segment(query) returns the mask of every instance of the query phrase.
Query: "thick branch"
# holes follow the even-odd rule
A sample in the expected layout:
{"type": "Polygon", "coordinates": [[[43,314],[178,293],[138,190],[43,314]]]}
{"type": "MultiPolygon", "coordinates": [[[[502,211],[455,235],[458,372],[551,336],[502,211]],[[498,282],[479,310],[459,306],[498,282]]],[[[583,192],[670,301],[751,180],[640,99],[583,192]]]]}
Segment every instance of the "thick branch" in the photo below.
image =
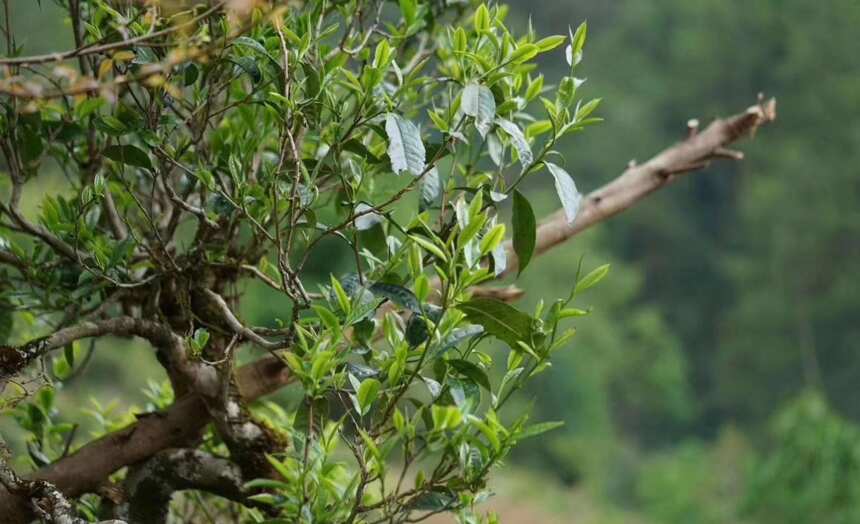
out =
{"type": "MultiPolygon", "coordinates": [[[[183,447],[196,438],[205,425],[210,422],[206,406],[198,395],[190,395],[176,401],[167,411],[140,416],[135,424],[91,442],[64,458],[39,470],[29,478],[49,481],[70,498],[94,491],[114,472],[126,466],[143,461],[165,449],[183,447]]],[[[275,391],[290,381],[290,375],[286,367],[273,357],[266,357],[237,369],[237,381],[242,398],[248,402],[275,391]]],[[[0,488],[0,508],[9,508],[6,514],[0,512],[0,524],[20,524],[33,515],[25,500],[0,488]]]]}
{"type": "Polygon", "coordinates": [[[1,250],[0,251],[0,264],[3,264],[15,267],[22,272],[27,268],[27,265],[21,260],[11,253],[1,250]]]}
{"type": "MultiPolygon", "coordinates": [[[[85,520],[77,517],[74,506],[69,502],[64,494],[55,486],[42,480],[25,480],[20,477],[0,457],[0,486],[19,496],[22,504],[39,517],[55,524],[87,524],[85,520]]],[[[102,521],[102,524],[126,524],[122,521],[118,520],[102,521]]],[[[3,505],[0,509],[7,508],[3,505]]]]}
{"type": "Polygon", "coordinates": [[[234,501],[244,501],[245,495],[243,478],[238,466],[229,460],[217,457],[196,449],[170,449],[160,452],[139,466],[132,469],[126,479],[125,483],[127,499],[127,518],[133,523],[161,523],[166,522],[170,500],[176,491],[192,489],[212,493],[234,501]]]}

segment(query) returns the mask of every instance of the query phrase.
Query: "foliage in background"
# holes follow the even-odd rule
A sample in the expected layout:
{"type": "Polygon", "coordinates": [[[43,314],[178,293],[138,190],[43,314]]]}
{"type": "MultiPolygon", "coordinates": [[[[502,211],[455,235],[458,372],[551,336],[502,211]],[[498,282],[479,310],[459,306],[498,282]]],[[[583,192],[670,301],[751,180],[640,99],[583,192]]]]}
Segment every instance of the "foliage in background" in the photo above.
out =
{"type": "MultiPolygon", "coordinates": [[[[583,363],[571,352],[534,391],[539,412],[566,413],[566,427],[550,436],[555,446],[526,445],[519,456],[524,463],[594,487],[613,504],[640,509],[659,522],[690,522],[731,509],[737,518],[740,497],[702,498],[673,515],[648,511],[635,485],[655,482],[650,458],[655,452],[666,461],[690,462],[695,448],[706,458],[728,430],[741,432],[764,459],[772,449],[766,443],[770,420],[808,386],[818,387],[828,405],[856,423],[860,406],[853,388],[858,376],[856,311],[860,308],[860,293],[852,278],[860,234],[856,212],[860,198],[857,150],[860,122],[855,116],[860,97],[855,31],[860,18],[857,2],[834,0],[823,10],[802,1],[764,1],[642,2],[623,0],[596,2],[576,1],[541,4],[514,0],[511,8],[520,21],[558,30],[571,16],[587,18],[592,38],[582,73],[605,100],[605,123],[564,148],[585,191],[618,174],[630,159],[642,160],[687,132],[683,124],[690,118],[706,119],[760,91],[777,97],[785,110],[773,132],[756,137],[756,148],[743,163],[711,166],[706,176],[692,177],[599,232],[589,233],[542,262],[548,282],[527,274],[529,292],[537,295],[562,279],[566,260],[583,255],[613,261],[613,275],[596,302],[591,324],[606,323],[613,329],[583,330],[577,351],[592,357],[583,363]],[[686,398],[682,412],[664,399],[632,411],[625,407],[626,390],[650,374],[648,363],[626,367],[652,350],[665,359],[679,361],[680,381],[663,380],[664,398],[686,398]],[[658,321],[648,331],[651,342],[633,339],[620,346],[615,338],[649,309],[658,321]],[[592,369],[601,362],[618,375],[618,387],[608,387],[592,369]],[[639,282],[620,303],[615,298],[626,286],[626,273],[639,282]],[[833,114],[850,115],[833,125],[833,114]]],[[[695,474],[680,467],[673,486],[665,478],[652,494],[685,492],[695,474]]],[[[785,491],[785,504],[798,509],[797,519],[816,520],[791,502],[813,486],[806,484],[785,491]]],[[[732,467],[739,486],[751,473],[743,460],[732,467]]],[[[540,206],[544,192],[535,185],[524,188],[540,206]]],[[[552,63],[545,66],[548,83],[553,79],[552,63]]],[[[703,457],[703,469],[714,465],[703,457]]]]}

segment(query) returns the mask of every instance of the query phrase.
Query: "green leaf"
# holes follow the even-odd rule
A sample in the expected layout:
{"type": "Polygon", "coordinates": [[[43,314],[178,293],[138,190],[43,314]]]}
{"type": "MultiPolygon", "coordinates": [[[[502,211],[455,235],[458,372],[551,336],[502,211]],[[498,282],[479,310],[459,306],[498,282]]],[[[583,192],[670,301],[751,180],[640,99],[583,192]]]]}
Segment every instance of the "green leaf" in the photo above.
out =
{"type": "Polygon", "coordinates": [[[447,262],[448,258],[444,251],[432,242],[425,239],[419,236],[415,235],[411,235],[408,237],[423,248],[431,253],[441,260],[447,262]]]}
{"type": "Polygon", "coordinates": [[[412,25],[416,21],[417,9],[418,9],[417,0],[399,0],[400,10],[406,23],[407,27],[412,25]]]}
{"type": "Polygon", "coordinates": [[[447,406],[433,405],[431,409],[434,430],[440,431],[457,427],[462,421],[462,412],[455,406],[447,406]]]}
{"type": "Polygon", "coordinates": [[[230,60],[236,65],[244,71],[251,79],[254,84],[259,83],[262,79],[262,74],[256,61],[253,57],[248,56],[244,56],[230,60]]]}
{"type": "Polygon", "coordinates": [[[330,275],[330,281],[338,303],[342,311],[348,315],[351,310],[351,303],[347,295],[339,281],[332,275],[330,275]]]}
{"type": "Polygon", "coordinates": [[[377,379],[369,378],[362,382],[357,392],[357,398],[359,405],[361,408],[361,414],[366,414],[372,404],[378,396],[381,384],[377,379]]]}
{"type": "Polygon", "coordinates": [[[533,161],[533,154],[526,138],[519,126],[513,122],[503,118],[497,118],[496,123],[511,138],[511,141],[518,154],[519,160],[525,170],[533,161]]]}
{"type": "Polygon", "coordinates": [[[513,235],[513,244],[514,250],[517,255],[519,262],[518,274],[522,273],[531,260],[535,248],[536,240],[536,220],[534,212],[528,200],[519,191],[515,190],[513,196],[513,213],[512,217],[513,235]]]}
{"type": "Polygon", "coordinates": [[[405,337],[411,348],[412,347],[416,347],[425,342],[429,337],[429,330],[424,316],[417,312],[410,317],[407,323],[405,333],[405,337]]]}
{"type": "Polygon", "coordinates": [[[478,428],[487,439],[495,451],[498,452],[501,448],[501,443],[498,437],[498,434],[496,430],[478,418],[470,415],[468,419],[470,423],[478,428]]]}
{"type": "Polygon", "coordinates": [[[313,305],[312,307],[322,322],[334,333],[339,333],[340,325],[335,315],[327,308],[321,305],[313,305]]]}
{"type": "Polygon", "coordinates": [[[408,289],[399,285],[384,283],[376,283],[370,286],[369,290],[376,295],[382,296],[390,300],[399,306],[408,309],[413,312],[417,313],[421,313],[421,309],[420,304],[416,296],[408,289]]]}
{"type": "Polygon", "coordinates": [[[105,148],[103,152],[104,156],[112,160],[129,165],[146,169],[153,170],[150,159],[144,151],[133,145],[113,145],[105,148]]]}
{"type": "Polygon", "coordinates": [[[504,237],[506,229],[504,224],[497,224],[485,234],[480,243],[480,249],[482,256],[496,249],[501,243],[504,237]]]}
{"type": "Polygon", "coordinates": [[[539,53],[540,49],[536,44],[522,44],[510,55],[509,60],[514,63],[523,63],[535,57],[539,53]]]}
{"type": "Polygon", "coordinates": [[[491,130],[496,110],[496,106],[494,96],[488,87],[472,83],[463,88],[461,107],[465,114],[475,118],[475,125],[482,137],[486,137],[487,133],[491,130]]]}
{"type": "Polygon", "coordinates": [[[476,324],[483,326],[486,332],[500,339],[513,348],[518,347],[516,342],[529,340],[533,331],[533,319],[528,315],[507,304],[496,299],[480,297],[458,305],[458,308],[466,314],[467,319],[476,324]]]}
{"type": "Polygon", "coordinates": [[[563,35],[556,35],[552,36],[546,37],[536,42],[535,44],[539,49],[541,53],[547,52],[561,45],[565,41],[567,37],[563,35]]]}
{"type": "Polygon", "coordinates": [[[446,360],[447,364],[453,368],[462,375],[468,378],[488,391],[491,391],[491,385],[488,377],[485,371],[473,362],[461,359],[446,360]]]}
{"type": "Polygon", "coordinates": [[[564,422],[560,421],[553,422],[548,422],[535,424],[526,428],[516,436],[519,439],[523,439],[537,436],[560,427],[564,426],[564,422]]]}
{"type": "Polygon", "coordinates": [[[473,20],[474,27],[477,33],[483,32],[489,30],[490,24],[490,16],[489,11],[485,4],[481,4],[477,9],[474,15],[473,20]]]}
{"type": "Polygon", "coordinates": [[[577,282],[575,290],[576,293],[589,289],[601,281],[608,273],[610,268],[610,264],[605,264],[596,268],[587,274],[587,275],[577,282]]]}
{"type": "Polygon", "coordinates": [[[434,166],[422,179],[420,185],[421,195],[419,205],[419,211],[423,211],[438,205],[438,200],[441,194],[441,183],[438,171],[434,166]]]}
{"type": "Polygon", "coordinates": [[[577,29],[575,33],[571,31],[570,34],[570,43],[566,49],[566,58],[568,65],[572,68],[579,64],[582,59],[582,53],[587,33],[587,23],[583,22],[577,29]]]}
{"type": "Polygon", "coordinates": [[[557,165],[549,162],[545,162],[546,166],[555,180],[555,188],[564,210],[568,224],[572,224],[576,218],[580,208],[582,197],[578,191],[574,182],[570,176],[564,169],[557,165]]]}
{"type": "Polygon", "coordinates": [[[388,153],[395,175],[407,171],[416,176],[420,176],[425,168],[425,148],[421,140],[419,129],[411,122],[394,113],[388,113],[385,127],[389,140],[388,153]]]}

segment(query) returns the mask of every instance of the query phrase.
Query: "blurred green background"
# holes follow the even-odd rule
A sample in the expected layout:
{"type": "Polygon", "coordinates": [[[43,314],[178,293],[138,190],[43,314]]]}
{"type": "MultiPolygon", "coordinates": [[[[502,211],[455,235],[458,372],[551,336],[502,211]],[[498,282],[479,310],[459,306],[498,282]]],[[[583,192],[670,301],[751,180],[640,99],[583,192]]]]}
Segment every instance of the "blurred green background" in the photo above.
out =
{"type": "MultiPolygon", "coordinates": [[[[650,197],[636,207],[535,261],[517,285],[528,290],[523,308],[570,285],[580,255],[592,266],[611,261],[611,276],[586,298],[596,308],[575,339],[523,400],[521,409],[530,403],[538,420],[565,420],[566,426],[524,446],[499,474],[491,507],[500,511],[504,522],[765,523],[860,522],[860,288],[856,275],[860,253],[860,8],[858,0],[542,0],[511,0],[511,20],[523,30],[530,20],[540,35],[563,34],[587,18],[590,36],[582,69],[588,95],[604,98],[600,112],[607,122],[571,139],[566,146],[566,165],[583,192],[595,189],[621,172],[632,158],[642,161],[686,134],[685,122],[739,112],[755,102],[758,92],[778,98],[779,120],[741,147],[748,153],[744,162],[715,164],[650,197]]],[[[90,398],[124,407],[146,402],[139,388],[158,373],[153,356],[122,341],[111,351],[98,351],[85,380],[77,381],[59,395],[67,406],[87,407],[90,398]]],[[[64,48],[62,20],[45,1],[15,0],[16,30],[28,53],[64,48]]],[[[269,323],[278,313],[278,304],[256,287],[244,316],[257,325],[269,323]]],[[[527,190],[542,215],[558,206],[549,178],[535,177],[527,190]]],[[[542,70],[551,82],[566,67],[561,51],[544,59],[542,70]]],[[[322,265],[335,257],[320,257],[320,274],[346,269],[322,265]]]]}

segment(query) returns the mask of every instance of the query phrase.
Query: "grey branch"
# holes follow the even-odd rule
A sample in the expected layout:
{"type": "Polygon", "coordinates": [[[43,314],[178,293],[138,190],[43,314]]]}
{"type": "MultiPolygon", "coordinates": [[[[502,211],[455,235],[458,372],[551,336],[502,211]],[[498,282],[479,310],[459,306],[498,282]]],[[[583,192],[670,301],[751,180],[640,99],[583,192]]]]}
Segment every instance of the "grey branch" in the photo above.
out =
{"type": "Polygon", "coordinates": [[[208,289],[205,289],[204,294],[217,308],[223,319],[234,333],[249,341],[250,341],[264,348],[273,350],[283,348],[285,344],[267,340],[249,328],[242,324],[227,304],[223,297],[208,289]]]}
{"type": "Polygon", "coordinates": [[[175,336],[167,327],[151,321],[130,317],[120,317],[97,321],[88,321],[62,329],[48,336],[31,341],[19,346],[0,346],[0,381],[17,374],[33,361],[55,349],[61,348],[75,341],[83,338],[104,336],[110,334],[124,336],[136,335],[149,340],[159,346],[169,346],[176,343],[175,336]]]}
{"type": "Polygon", "coordinates": [[[238,466],[230,461],[195,449],[168,449],[158,453],[145,462],[131,469],[125,481],[127,500],[127,518],[132,522],[161,523],[166,522],[170,500],[175,492],[190,489],[208,492],[235,501],[244,501],[245,495],[243,478],[238,466]]]}

